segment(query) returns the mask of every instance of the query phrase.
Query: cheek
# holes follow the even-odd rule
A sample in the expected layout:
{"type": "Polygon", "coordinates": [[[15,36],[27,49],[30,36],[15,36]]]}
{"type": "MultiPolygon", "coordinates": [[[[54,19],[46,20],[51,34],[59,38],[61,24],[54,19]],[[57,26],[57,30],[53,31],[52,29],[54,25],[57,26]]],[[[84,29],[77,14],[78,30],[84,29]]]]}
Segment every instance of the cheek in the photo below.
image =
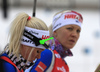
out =
{"type": "Polygon", "coordinates": [[[42,58],[41,57],[41,53],[38,54],[38,59],[42,58]]]}
{"type": "Polygon", "coordinates": [[[64,31],[63,31],[61,34],[61,39],[65,40],[68,39],[68,35],[69,37],[68,32],[64,31]]]}
{"type": "Polygon", "coordinates": [[[66,41],[67,41],[69,36],[67,32],[63,31],[64,32],[59,33],[57,40],[59,40],[60,43],[63,44],[61,43],[66,43],[66,41]]]}
{"type": "Polygon", "coordinates": [[[34,50],[31,55],[32,60],[34,57],[35,59],[36,53],[34,50]]]}
{"type": "Polygon", "coordinates": [[[31,56],[35,56],[35,52],[34,51],[31,55],[31,56]]]}
{"type": "Polygon", "coordinates": [[[79,39],[80,35],[77,35],[77,41],[79,39]]]}
{"type": "Polygon", "coordinates": [[[58,38],[63,38],[65,34],[65,32],[64,31],[60,31],[57,35],[58,38]]]}
{"type": "Polygon", "coordinates": [[[80,35],[79,33],[78,38],[79,40],[80,35]]]}

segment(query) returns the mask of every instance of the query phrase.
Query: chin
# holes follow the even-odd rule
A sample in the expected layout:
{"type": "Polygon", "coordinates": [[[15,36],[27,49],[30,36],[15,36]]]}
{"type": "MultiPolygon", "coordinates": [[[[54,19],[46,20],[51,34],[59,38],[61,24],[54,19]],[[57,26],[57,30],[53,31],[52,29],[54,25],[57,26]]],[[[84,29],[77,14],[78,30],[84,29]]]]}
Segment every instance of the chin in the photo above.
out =
{"type": "Polygon", "coordinates": [[[70,47],[67,49],[72,49],[74,47],[70,47]]]}
{"type": "Polygon", "coordinates": [[[71,49],[75,46],[67,46],[66,49],[71,49]]]}
{"type": "Polygon", "coordinates": [[[67,46],[63,46],[64,50],[72,49],[74,46],[75,45],[65,45],[67,46]]]}
{"type": "Polygon", "coordinates": [[[73,45],[69,45],[68,48],[71,49],[76,45],[74,43],[73,45]]]}

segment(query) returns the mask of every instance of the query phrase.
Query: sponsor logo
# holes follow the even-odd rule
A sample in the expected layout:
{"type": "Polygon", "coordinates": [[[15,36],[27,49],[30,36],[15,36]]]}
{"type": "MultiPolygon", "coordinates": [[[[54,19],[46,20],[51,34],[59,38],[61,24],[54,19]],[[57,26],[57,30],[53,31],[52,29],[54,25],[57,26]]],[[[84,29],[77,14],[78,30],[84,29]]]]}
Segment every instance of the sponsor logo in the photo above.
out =
{"type": "Polygon", "coordinates": [[[48,39],[49,37],[50,36],[42,35],[42,39],[48,39]]]}
{"type": "Polygon", "coordinates": [[[38,35],[40,33],[37,33],[31,30],[32,31],[28,31],[29,33],[38,35]]]}
{"type": "Polygon", "coordinates": [[[56,58],[60,58],[62,57],[58,54],[55,54],[56,58]]]}
{"type": "Polygon", "coordinates": [[[55,26],[54,26],[53,30],[54,29],[58,26],[62,24],[60,23],[55,26]]]}
{"type": "Polygon", "coordinates": [[[30,40],[22,39],[23,42],[34,44],[34,42],[30,40]]]}
{"type": "Polygon", "coordinates": [[[65,20],[66,18],[69,19],[70,18],[79,20],[82,24],[82,20],[78,15],[68,14],[69,15],[65,15],[64,18],[65,20]]]}
{"type": "Polygon", "coordinates": [[[33,36],[25,32],[24,31],[24,35],[25,35],[32,39],[35,38],[33,36]]]}
{"type": "Polygon", "coordinates": [[[53,22],[57,20],[58,18],[57,16],[53,21],[53,22]]]}
{"type": "Polygon", "coordinates": [[[44,71],[47,67],[44,63],[40,61],[36,68],[34,69],[38,72],[44,72],[44,71]]]}
{"type": "Polygon", "coordinates": [[[57,67],[58,72],[59,71],[66,72],[65,68],[63,66],[61,67],[57,67]]]}
{"type": "Polygon", "coordinates": [[[77,23],[80,23],[78,22],[80,21],[76,20],[77,23]]]}

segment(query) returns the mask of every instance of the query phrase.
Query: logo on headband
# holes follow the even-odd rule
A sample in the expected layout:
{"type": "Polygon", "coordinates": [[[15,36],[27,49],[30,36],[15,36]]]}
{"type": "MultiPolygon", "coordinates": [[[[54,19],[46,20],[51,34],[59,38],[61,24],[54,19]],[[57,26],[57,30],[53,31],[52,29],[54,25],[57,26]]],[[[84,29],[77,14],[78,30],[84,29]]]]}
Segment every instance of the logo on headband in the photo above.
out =
{"type": "Polygon", "coordinates": [[[64,19],[68,18],[67,19],[73,18],[71,19],[76,19],[82,23],[82,20],[79,15],[69,14],[67,15],[66,16],[65,14],[64,19]]]}
{"type": "Polygon", "coordinates": [[[34,44],[34,42],[32,40],[22,39],[23,42],[34,44]]]}
{"type": "Polygon", "coordinates": [[[55,26],[52,28],[54,29],[60,25],[62,24],[60,23],[55,26]]]}
{"type": "Polygon", "coordinates": [[[36,32],[31,30],[31,31],[26,30],[29,32],[29,33],[38,35],[39,33],[36,32]]]}
{"type": "Polygon", "coordinates": [[[48,39],[50,37],[46,35],[42,35],[42,39],[48,39]]]}

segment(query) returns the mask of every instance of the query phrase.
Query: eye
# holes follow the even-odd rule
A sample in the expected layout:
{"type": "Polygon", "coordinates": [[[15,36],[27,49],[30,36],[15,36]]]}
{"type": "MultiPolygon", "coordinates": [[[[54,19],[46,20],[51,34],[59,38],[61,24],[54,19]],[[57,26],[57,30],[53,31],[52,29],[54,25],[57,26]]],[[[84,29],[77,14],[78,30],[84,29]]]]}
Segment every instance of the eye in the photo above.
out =
{"type": "Polygon", "coordinates": [[[77,32],[78,33],[80,33],[82,31],[78,29],[77,32]]]}
{"type": "Polygon", "coordinates": [[[73,28],[69,27],[70,28],[65,28],[68,30],[73,30],[73,28]]]}
{"type": "Polygon", "coordinates": [[[39,50],[37,50],[37,53],[39,53],[39,50]]]}

